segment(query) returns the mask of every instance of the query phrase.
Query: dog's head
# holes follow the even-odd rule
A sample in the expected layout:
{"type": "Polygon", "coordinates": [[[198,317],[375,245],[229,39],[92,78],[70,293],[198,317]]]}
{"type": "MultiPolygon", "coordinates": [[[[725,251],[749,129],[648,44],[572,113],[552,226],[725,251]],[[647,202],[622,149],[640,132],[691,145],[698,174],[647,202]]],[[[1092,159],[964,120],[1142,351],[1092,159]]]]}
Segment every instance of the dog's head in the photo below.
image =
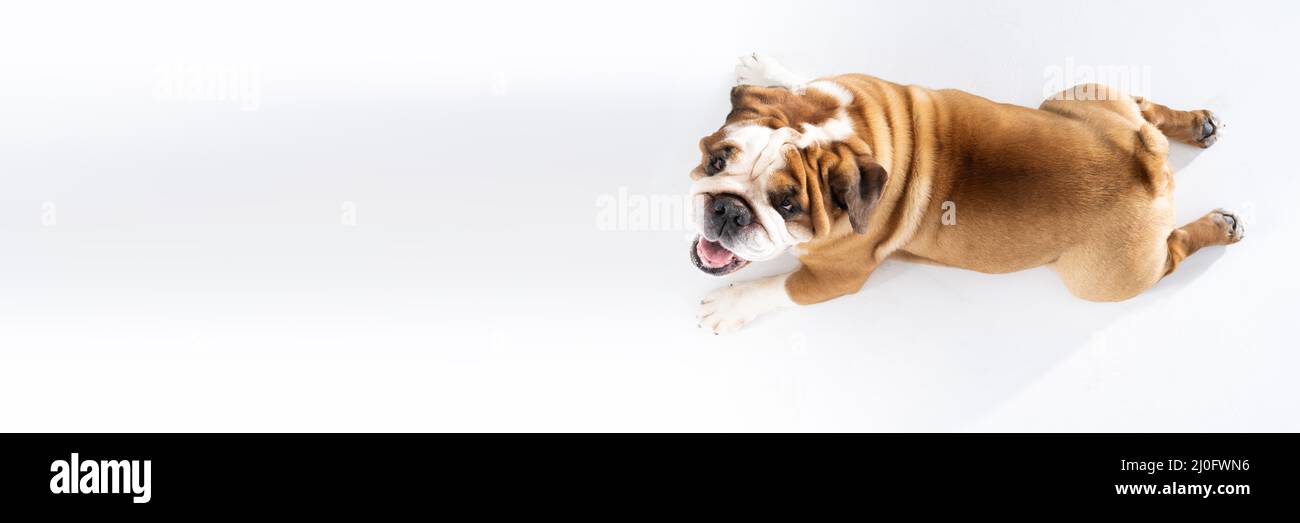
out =
{"type": "Polygon", "coordinates": [[[869,147],[852,133],[853,122],[845,113],[841,99],[811,90],[801,95],[782,88],[742,86],[732,89],[732,110],[722,128],[700,140],[702,163],[692,171],[691,206],[699,235],[691,247],[691,261],[704,272],[719,276],[735,272],[752,262],[773,259],[794,245],[829,236],[836,221],[847,219],[855,233],[866,233],[868,216],[882,193],[888,174],[872,155],[869,147]]]}

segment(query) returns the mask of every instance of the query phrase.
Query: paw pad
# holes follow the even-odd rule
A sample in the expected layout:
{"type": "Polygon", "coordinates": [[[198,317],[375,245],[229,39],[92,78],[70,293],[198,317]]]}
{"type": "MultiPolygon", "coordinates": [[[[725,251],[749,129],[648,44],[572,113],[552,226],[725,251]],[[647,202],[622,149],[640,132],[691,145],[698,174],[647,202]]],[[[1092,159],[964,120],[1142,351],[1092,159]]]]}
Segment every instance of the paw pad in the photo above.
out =
{"type": "Polygon", "coordinates": [[[1212,112],[1206,111],[1201,127],[1200,132],[1201,136],[1197,140],[1197,144],[1203,148],[1207,148],[1215,144],[1220,136],[1224,125],[1220,119],[1212,112]]]}
{"type": "Polygon", "coordinates": [[[1238,214],[1221,209],[1217,209],[1211,213],[1211,219],[1222,224],[1225,228],[1228,239],[1228,243],[1235,243],[1245,238],[1245,221],[1238,214]]]}

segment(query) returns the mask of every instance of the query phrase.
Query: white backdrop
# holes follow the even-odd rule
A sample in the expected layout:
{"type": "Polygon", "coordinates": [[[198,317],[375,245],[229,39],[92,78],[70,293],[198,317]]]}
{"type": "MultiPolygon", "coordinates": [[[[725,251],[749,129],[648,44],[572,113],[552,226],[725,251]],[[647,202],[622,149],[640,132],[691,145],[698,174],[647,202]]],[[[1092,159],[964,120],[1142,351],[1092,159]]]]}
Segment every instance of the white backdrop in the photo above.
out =
{"type": "Polygon", "coordinates": [[[1295,271],[1300,178],[1293,167],[1298,9],[1294,1],[1229,6],[1221,2],[1021,2],[993,5],[957,2],[473,2],[42,2],[0,7],[0,431],[625,430],[897,430],[1300,431],[1295,271]],[[1084,82],[1090,68],[1135,71],[1154,100],[1180,109],[1212,108],[1230,127],[1208,152],[1176,145],[1178,218],[1186,222],[1217,206],[1247,211],[1252,221],[1244,243],[1204,250],[1148,293],[1125,303],[1097,304],[1075,300],[1047,268],[998,276],[892,262],[879,270],[860,295],[764,317],[733,337],[714,337],[695,329],[695,304],[712,287],[792,266],[789,260],[753,267],[720,281],[691,267],[681,226],[601,226],[608,202],[684,194],[699,138],[723,122],[735,56],[756,49],[812,75],[861,71],[902,83],[959,88],[1000,101],[1037,106],[1054,70],[1084,82]]]}

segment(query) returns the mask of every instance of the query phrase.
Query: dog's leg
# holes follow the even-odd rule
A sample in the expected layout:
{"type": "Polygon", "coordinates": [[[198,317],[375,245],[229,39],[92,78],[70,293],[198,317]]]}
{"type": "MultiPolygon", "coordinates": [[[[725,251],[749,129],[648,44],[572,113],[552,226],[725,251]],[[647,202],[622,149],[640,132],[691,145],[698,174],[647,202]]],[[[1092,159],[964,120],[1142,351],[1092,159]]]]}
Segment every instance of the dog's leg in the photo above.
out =
{"type": "Polygon", "coordinates": [[[818,303],[859,291],[874,268],[875,264],[850,265],[838,264],[828,264],[824,269],[813,269],[820,266],[817,259],[802,259],[807,263],[794,272],[747,282],[733,284],[709,293],[701,302],[698,316],[699,326],[718,334],[734,332],[760,315],[790,306],[818,303]]]}
{"type": "Polygon", "coordinates": [[[746,282],[734,283],[709,293],[701,300],[697,318],[700,326],[716,334],[734,332],[760,315],[785,307],[795,305],[787,292],[785,283],[791,274],[784,274],[746,282]]]}
{"type": "Polygon", "coordinates": [[[1134,96],[1135,100],[1143,117],[1169,138],[1203,148],[1207,148],[1214,144],[1220,136],[1223,124],[1210,110],[1180,111],[1134,96]]]}
{"type": "Polygon", "coordinates": [[[1168,238],[1168,256],[1164,275],[1173,272],[1181,261],[1205,246],[1234,244],[1245,237],[1245,224],[1236,214],[1220,209],[1211,212],[1201,218],[1173,231],[1168,238]]]}
{"type": "Polygon", "coordinates": [[[811,79],[795,73],[789,70],[773,59],[760,53],[755,52],[749,55],[740,57],[735,68],[737,85],[750,85],[764,87],[781,87],[793,90],[801,90],[811,79]]]}

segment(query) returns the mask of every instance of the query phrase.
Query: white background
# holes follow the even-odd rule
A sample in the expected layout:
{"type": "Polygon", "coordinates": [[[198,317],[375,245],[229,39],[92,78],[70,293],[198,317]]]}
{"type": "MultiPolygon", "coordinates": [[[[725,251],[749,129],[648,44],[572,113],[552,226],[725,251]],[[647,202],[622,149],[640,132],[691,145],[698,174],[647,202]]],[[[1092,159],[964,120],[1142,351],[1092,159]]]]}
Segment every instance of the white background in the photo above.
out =
{"type": "Polygon", "coordinates": [[[769,430],[994,431],[1300,431],[1295,266],[1300,176],[1295,167],[1298,3],[1189,2],[613,2],[224,2],[34,2],[0,7],[0,431],[769,430]],[[596,202],[603,196],[684,194],[698,139],[722,124],[735,57],[756,49],[812,75],[863,71],[895,82],[959,88],[1000,101],[1036,106],[1043,97],[1046,71],[1068,64],[1148,67],[1151,98],[1179,109],[1212,108],[1230,125],[1220,143],[1205,153],[1176,145],[1178,219],[1187,222],[1216,207],[1245,209],[1253,221],[1243,244],[1202,250],[1147,294],[1117,305],[1079,302],[1047,268],[1000,276],[897,263],[880,268],[859,295],[761,318],[736,336],[716,337],[696,330],[695,305],[713,287],[790,267],[790,260],[756,266],[719,281],[690,266],[685,230],[599,231],[596,202]],[[258,87],[256,104],[159,94],[180,68],[243,67],[258,87]],[[354,205],[356,225],[344,225],[344,205],[354,205]]]}

